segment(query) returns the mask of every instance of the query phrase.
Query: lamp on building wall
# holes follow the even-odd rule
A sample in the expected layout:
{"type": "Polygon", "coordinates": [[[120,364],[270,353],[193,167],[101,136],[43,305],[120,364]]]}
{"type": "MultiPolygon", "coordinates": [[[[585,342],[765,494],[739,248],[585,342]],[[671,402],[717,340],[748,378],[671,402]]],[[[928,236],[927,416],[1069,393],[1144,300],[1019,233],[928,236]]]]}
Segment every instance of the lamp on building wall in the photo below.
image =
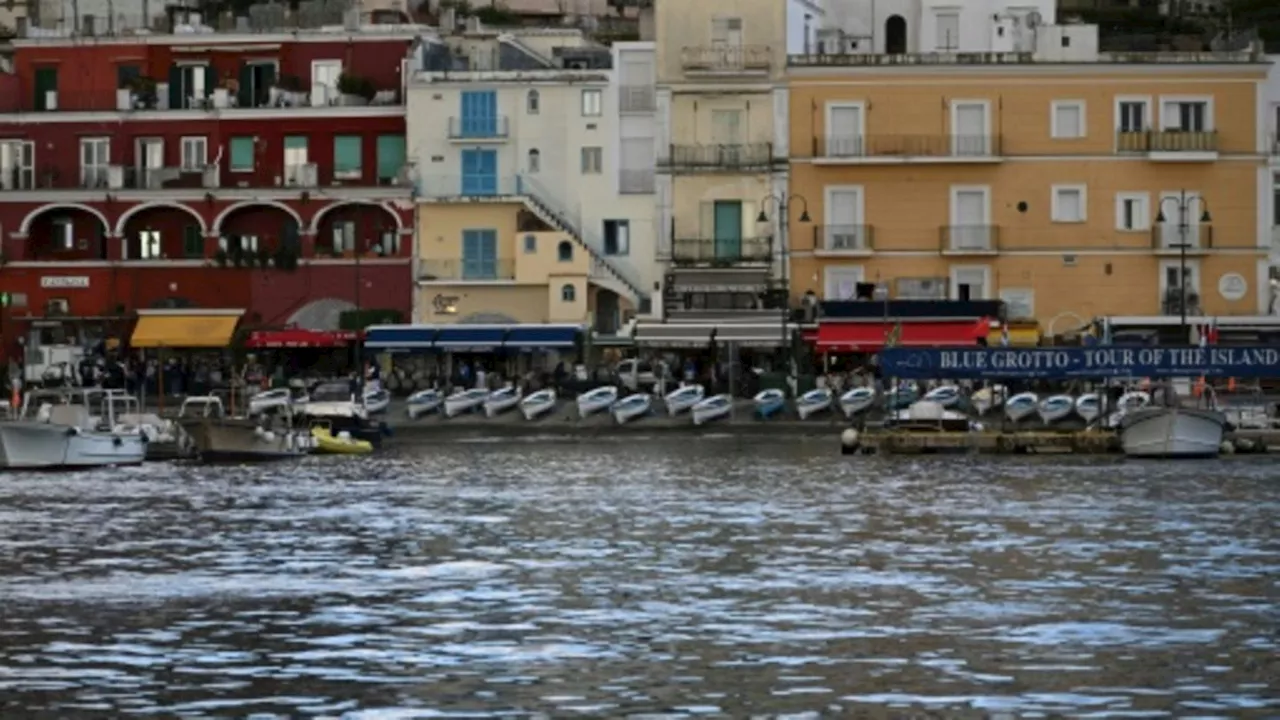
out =
{"type": "Polygon", "coordinates": [[[1165,204],[1171,201],[1176,203],[1178,218],[1178,243],[1169,247],[1176,247],[1179,251],[1178,297],[1180,318],[1180,331],[1184,342],[1190,341],[1187,319],[1188,292],[1187,271],[1187,249],[1192,246],[1188,237],[1190,230],[1189,217],[1195,203],[1199,203],[1202,210],[1199,222],[1207,225],[1212,221],[1206,201],[1197,195],[1181,189],[1178,195],[1165,197],[1160,201],[1156,224],[1162,228],[1166,223],[1165,204]]]}

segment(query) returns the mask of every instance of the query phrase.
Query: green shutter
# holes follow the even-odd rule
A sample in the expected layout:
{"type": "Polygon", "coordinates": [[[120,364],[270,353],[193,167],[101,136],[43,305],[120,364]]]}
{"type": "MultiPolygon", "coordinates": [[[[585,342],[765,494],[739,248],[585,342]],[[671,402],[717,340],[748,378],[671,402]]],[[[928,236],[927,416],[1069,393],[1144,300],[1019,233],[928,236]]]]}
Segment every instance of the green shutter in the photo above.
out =
{"type": "Polygon", "coordinates": [[[168,78],[168,83],[169,109],[179,109],[185,106],[183,95],[184,91],[182,79],[182,68],[176,65],[171,65],[169,69],[168,78]]]}
{"type": "Polygon", "coordinates": [[[406,148],[405,137],[401,135],[382,135],[377,137],[377,167],[379,184],[388,184],[398,176],[406,161],[406,148]]]}
{"type": "Polygon", "coordinates": [[[184,230],[183,240],[184,255],[189,258],[202,258],[204,255],[204,239],[198,225],[185,225],[184,230]]]}
{"type": "Polygon", "coordinates": [[[38,67],[35,72],[35,86],[34,109],[43,111],[48,109],[46,101],[48,91],[58,91],[58,76],[56,67],[38,67]]]}
{"type": "Polygon", "coordinates": [[[240,108],[250,108],[254,106],[254,95],[252,66],[246,63],[241,63],[238,75],[237,103],[240,108]]]}
{"type": "Polygon", "coordinates": [[[219,81],[216,69],[211,64],[204,67],[204,73],[205,77],[204,86],[204,98],[211,97],[215,88],[219,87],[219,81]]]}
{"type": "Polygon", "coordinates": [[[284,146],[286,150],[296,149],[307,150],[308,145],[306,136],[285,136],[284,146]]]}
{"type": "Polygon", "coordinates": [[[342,174],[359,175],[361,171],[361,140],[359,136],[342,135],[334,137],[334,175],[342,174]]]}
{"type": "Polygon", "coordinates": [[[252,137],[233,137],[230,141],[230,170],[234,172],[249,171],[254,170],[254,142],[252,137]]]}

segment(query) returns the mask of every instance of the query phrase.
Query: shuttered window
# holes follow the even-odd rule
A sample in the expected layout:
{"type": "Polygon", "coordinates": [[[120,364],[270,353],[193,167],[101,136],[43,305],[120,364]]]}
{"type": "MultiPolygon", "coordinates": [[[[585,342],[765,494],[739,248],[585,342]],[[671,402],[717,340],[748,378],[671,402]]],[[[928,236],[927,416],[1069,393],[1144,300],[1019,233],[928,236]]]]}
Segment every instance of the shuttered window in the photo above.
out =
{"type": "Polygon", "coordinates": [[[247,172],[254,170],[254,141],[252,137],[232,137],[229,144],[230,168],[231,172],[247,172]]]}
{"type": "Polygon", "coordinates": [[[361,154],[361,140],[359,136],[342,135],[334,137],[334,177],[360,177],[362,169],[361,154]]]}
{"type": "Polygon", "coordinates": [[[406,148],[404,135],[379,135],[376,144],[378,180],[380,184],[393,184],[398,177],[406,161],[406,148]]]}

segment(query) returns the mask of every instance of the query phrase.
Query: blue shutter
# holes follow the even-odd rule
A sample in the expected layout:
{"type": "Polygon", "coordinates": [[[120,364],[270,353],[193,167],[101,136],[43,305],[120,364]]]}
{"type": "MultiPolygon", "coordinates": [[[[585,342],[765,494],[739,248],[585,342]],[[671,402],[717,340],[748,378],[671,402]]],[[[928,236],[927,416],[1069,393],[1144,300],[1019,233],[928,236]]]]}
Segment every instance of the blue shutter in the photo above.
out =
{"type": "Polygon", "coordinates": [[[487,195],[492,195],[497,194],[497,150],[484,150],[479,152],[480,172],[482,178],[481,193],[487,195]]]}
{"type": "Polygon", "coordinates": [[[479,239],[482,268],[485,278],[497,279],[497,241],[496,230],[481,231],[479,239]]]}
{"type": "Polygon", "coordinates": [[[496,134],[497,122],[497,100],[496,91],[468,91],[461,93],[461,104],[460,133],[461,137],[470,137],[479,138],[492,137],[496,134]]]}
{"type": "Polygon", "coordinates": [[[462,176],[462,195],[496,195],[498,190],[497,173],[497,150],[462,150],[461,156],[462,176]]]}

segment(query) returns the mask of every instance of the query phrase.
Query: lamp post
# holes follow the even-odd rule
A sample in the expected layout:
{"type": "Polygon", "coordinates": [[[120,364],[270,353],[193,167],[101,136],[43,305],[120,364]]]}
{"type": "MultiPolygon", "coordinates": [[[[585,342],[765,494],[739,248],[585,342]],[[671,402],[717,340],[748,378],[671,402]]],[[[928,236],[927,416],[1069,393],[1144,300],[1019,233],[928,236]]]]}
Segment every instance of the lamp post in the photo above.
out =
{"type": "Polygon", "coordinates": [[[778,239],[781,264],[781,273],[787,284],[787,302],[783,303],[781,333],[784,350],[787,344],[787,325],[789,306],[789,245],[788,241],[789,231],[790,207],[793,201],[801,203],[801,214],[798,219],[801,223],[809,224],[811,220],[807,208],[807,199],[800,194],[774,194],[770,193],[760,200],[761,209],[757,219],[757,223],[769,223],[769,218],[766,211],[770,203],[775,204],[779,221],[778,239]]]}
{"type": "Polygon", "coordinates": [[[1179,242],[1175,246],[1179,251],[1179,292],[1180,330],[1184,342],[1190,342],[1187,320],[1188,291],[1187,286],[1187,250],[1191,246],[1189,240],[1190,225],[1188,219],[1194,204],[1198,202],[1203,211],[1198,222],[1209,225],[1211,218],[1205,199],[1181,189],[1177,196],[1169,196],[1161,199],[1156,220],[1157,225],[1163,228],[1167,220],[1164,210],[1165,204],[1171,201],[1177,204],[1179,242]]]}

